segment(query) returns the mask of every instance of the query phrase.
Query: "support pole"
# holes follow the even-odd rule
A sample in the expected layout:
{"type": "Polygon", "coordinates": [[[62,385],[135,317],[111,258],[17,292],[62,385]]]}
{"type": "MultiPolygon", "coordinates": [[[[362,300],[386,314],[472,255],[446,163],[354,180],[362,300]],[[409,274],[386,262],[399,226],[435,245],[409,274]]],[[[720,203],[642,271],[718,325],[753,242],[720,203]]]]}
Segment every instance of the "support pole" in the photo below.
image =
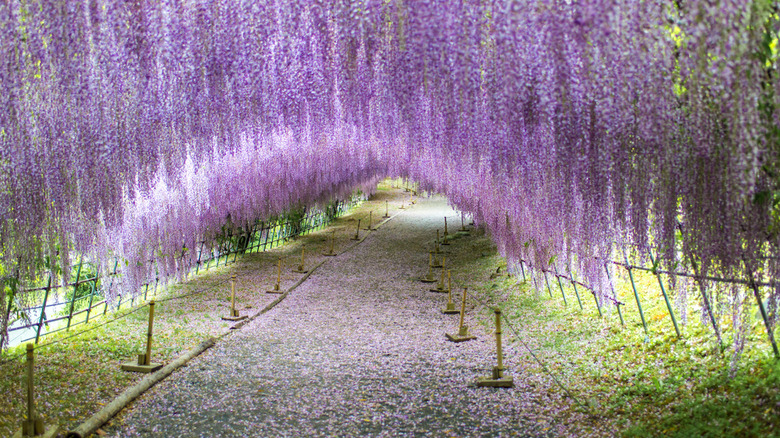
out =
{"type": "Polygon", "coordinates": [[[387,200],[386,201],[386,212],[383,218],[389,218],[389,204],[387,200]]]}
{"type": "MultiPolygon", "coordinates": [[[[579,296],[576,282],[573,275],[570,265],[568,266],[567,266],[569,273],[570,280],[576,294],[579,296]]],[[[600,319],[601,317],[602,319],[603,315],[601,308],[598,298],[598,297],[594,292],[593,295],[597,308],[599,315],[600,319]]]]}
{"type": "Polygon", "coordinates": [[[653,262],[653,267],[652,271],[655,275],[659,284],[661,291],[665,301],[678,338],[682,337],[678,327],[676,319],[672,308],[660,276],[656,269],[656,263],[651,249],[648,250],[650,258],[652,264],[653,262]]]}
{"type": "Polygon", "coordinates": [[[617,298],[617,297],[608,267],[606,261],[604,264],[605,270],[615,302],[621,323],[621,326],[625,326],[624,321],[620,307],[621,304],[617,298]]]}
{"type": "Polygon", "coordinates": [[[775,358],[780,360],[780,353],[777,346],[770,324],[765,307],[761,299],[759,290],[754,279],[751,271],[747,271],[749,272],[750,287],[758,303],[759,309],[766,328],[768,337],[772,346],[775,358]]]}
{"type": "Polygon", "coordinates": [[[77,273],[76,282],[74,283],[73,292],[70,309],[67,321],[67,325],[66,332],[70,328],[72,320],[72,315],[73,315],[76,297],[78,291],[78,287],[80,279],[80,274],[82,269],[83,263],[83,259],[80,258],[79,265],[77,269],[77,273]]]}
{"type": "Polygon", "coordinates": [[[629,264],[627,256],[624,248],[624,259],[632,288],[640,315],[646,337],[649,339],[649,335],[646,321],[644,315],[637,289],[636,288],[631,265],[629,264]]]}
{"type": "Polygon", "coordinates": [[[50,271],[44,298],[43,303],[41,307],[41,312],[38,325],[36,332],[35,344],[37,344],[40,338],[42,327],[45,321],[45,313],[48,296],[51,289],[52,278],[52,274],[50,271]]]}
{"type": "Polygon", "coordinates": [[[467,288],[463,289],[461,308],[459,322],[459,328],[458,333],[454,334],[446,333],[445,335],[448,340],[456,343],[468,341],[476,338],[476,336],[471,335],[468,331],[468,327],[464,323],[465,308],[467,299],[467,288]]]}
{"type": "Polygon", "coordinates": [[[360,240],[359,233],[361,220],[359,218],[358,220],[356,230],[356,232],[352,240],[360,240]]]}
{"type": "Polygon", "coordinates": [[[526,275],[525,273],[523,263],[524,265],[522,258],[520,261],[521,272],[523,277],[523,282],[527,282],[526,275]]]}
{"type": "Polygon", "coordinates": [[[702,297],[704,301],[705,307],[716,335],[719,345],[721,353],[724,351],[724,347],[719,327],[714,316],[710,302],[706,293],[705,286],[702,278],[699,274],[699,272],[697,264],[691,255],[688,256],[695,274],[697,283],[698,283],[702,297]]]}
{"type": "Polygon", "coordinates": [[[513,378],[510,376],[505,376],[504,373],[502,344],[501,333],[501,312],[498,308],[494,310],[495,316],[496,332],[497,366],[493,368],[492,375],[488,376],[479,377],[476,382],[478,387],[513,387],[513,378]]]}
{"type": "MultiPolygon", "coordinates": [[[[565,297],[564,292],[561,281],[560,276],[557,271],[557,267],[554,264],[554,273],[556,277],[558,284],[563,296],[565,297]]],[[[579,294],[575,290],[576,297],[581,310],[582,312],[583,308],[579,294]]]]}
{"type": "MultiPolygon", "coordinates": [[[[542,270],[545,280],[547,289],[551,299],[552,297],[553,299],[553,295],[550,287],[549,282],[547,275],[547,271],[543,269],[542,270]]],[[[565,305],[567,305],[566,300],[564,295],[564,301],[565,305]]]]}

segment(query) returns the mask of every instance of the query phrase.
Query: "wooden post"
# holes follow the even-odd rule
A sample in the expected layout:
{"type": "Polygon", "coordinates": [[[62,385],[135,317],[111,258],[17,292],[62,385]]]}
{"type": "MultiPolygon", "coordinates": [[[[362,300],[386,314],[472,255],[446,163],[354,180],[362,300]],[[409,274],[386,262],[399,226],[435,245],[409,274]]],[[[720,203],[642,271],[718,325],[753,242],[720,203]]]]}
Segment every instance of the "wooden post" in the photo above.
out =
{"type": "Polygon", "coordinates": [[[236,276],[234,273],[231,277],[231,308],[230,315],[226,317],[222,317],[221,320],[233,321],[237,321],[242,320],[247,318],[247,316],[240,316],[238,311],[235,306],[235,288],[236,276]]]}
{"type": "Polygon", "coordinates": [[[22,427],[13,436],[13,438],[31,437],[54,438],[57,434],[59,428],[52,426],[45,426],[41,417],[36,411],[34,392],[34,348],[33,343],[26,344],[27,366],[27,418],[22,421],[22,427]]]}
{"type": "Polygon", "coordinates": [[[432,257],[432,253],[429,252],[429,258],[428,271],[425,277],[424,277],[420,280],[425,283],[432,283],[436,281],[433,276],[432,272],[433,264],[432,257]]]}
{"type": "Polygon", "coordinates": [[[373,211],[369,211],[369,218],[367,227],[364,229],[368,231],[373,231],[372,226],[372,215],[373,211]]]}
{"type": "Polygon", "coordinates": [[[237,313],[235,307],[235,284],[236,276],[234,273],[231,278],[231,315],[233,316],[237,316],[237,313]]]}
{"type": "Polygon", "coordinates": [[[448,232],[448,227],[447,218],[445,215],[444,220],[444,237],[446,242],[446,237],[447,237],[449,233],[448,232]]]}
{"type": "Polygon", "coordinates": [[[330,243],[330,248],[328,252],[323,252],[322,254],[326,256],[336,256],[335,249],[334,244],[335,246],[335,230],[333,230],[331,234],[330,243]]]}
{"type": "Polygon", "coordinates": [[[359,219],[358,219],[355,236],[351,239],[354,240],[360,240],[359,233],[361,220],[359,219]]]}
{"type": "Polygon", "coordinates": [[[470,231],[465,227],[464,213],[461,213],[461,229],[458,231],[462,232],[467,233],[470,231]]]}
{"type": "Polygon", "coordinates": [[[503,356],[501,338],[501,311],[497,309],[493,312],[495,312],[496,337],[497,353],[497,366],[494,370],[493,375],[494,379],[498,379],[502,377],[504,368],[503,365],[503,356]]]}
{"type": "Polygon", "coordinates": [[[485,376],[477,378],[477,386],[482,387],[513,387],[513,378],[510,376],[504,376],[503,355],[501,337],[501,312],[498,308],[494,310],[495,315],[497,356],[497,366],[493,368],[492,376],[485,376]]]}
{"type": "Polygon", "coordinates": [[[32,343],[28,343],[26,347],[27,359],[27,420],[25,420],[22,428],[23,430],[23,434],[33,436],[43,434],[43,424],[36,414],[35,410],[34,387],[34,347],[32,343]]]}
{"type": "Polygon", "coordinates": [[[278,259],[277,277],[277,281],[275,285],[273,290],[267,290],[266,293],[270,293],[279,294],[283,292],[280,290],[281,272],[281,265],[282,259],[280,256],[278,259]]]}
{"type": "Polygon", "coordinates": [[[446,307],[441,311],[445,314],[456,314],[461,312],[456,309],[452,300],[451,279],[451,271],[448,270],[448,286],[447,290],[448,296],[448,301],[446,307]]]}
{"type": "Polygon", "coordinates": [[[435,288],[430,289],[431,292],[446,292],[445,285],[445,270],[444,268],[446,264],[446,258],[445,256],[442,260],[442,266],[441,264],[442,269],[440,278],[439,282],[435,288]]]}
{"type": "Polygon", "coordinates": [[[386,201],[386,212],[384,216],[382,217],[386,218],[389,218],[389,207],[387,199],[386,201]]]}
{"type": "Polygon", "coordinates": [[[155,303],[153,299],[149,304],[149,317],[147,337],[147,341],[146,352],[145,356],[144,365],[150,365],[151,352],[152,348],[153,331],[154,311],[155,303]]]}
{"type": "Polygon", "coordinates": [[[151,363],[151,353],[153,334],[153,326],[155,301],[151,300],[149,304],[149,317],[146,350],[144,354],[139,354],[137,362],[130,361],[122,364],[121,369],[125,371],[148,373],[154,372],[162,367],[162,363],[151,363]]]}
{"type": "Polygon", "coordinates": [[[467,299],[467,288],[464,288],[462,296],[461,311],[460,309],[459,328],[458,333],[454,334],[446,333],[445,335],[448,340],[456,343],[463,342],[471,340],[476,339],[476,336],[470,335],[468,331],[468,327],[464,323],[465,308],[467,299]]]}
{"type": "Polygon", "coordinates": [[[306,244],[302,245],[301,256],[301,260],[300,264],[294,272],[301,273],[305,273],[309,272],[305,269],[305,245],[306,244]]]}

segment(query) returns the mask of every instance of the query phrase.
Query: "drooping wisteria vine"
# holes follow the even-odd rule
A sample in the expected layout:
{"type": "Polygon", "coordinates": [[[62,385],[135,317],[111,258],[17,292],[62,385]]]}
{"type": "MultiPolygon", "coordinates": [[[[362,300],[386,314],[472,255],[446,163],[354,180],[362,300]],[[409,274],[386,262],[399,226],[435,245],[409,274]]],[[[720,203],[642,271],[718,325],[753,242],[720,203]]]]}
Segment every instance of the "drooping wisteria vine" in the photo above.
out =
{"type": "Polygon", "coordinates": [[[5,278],[33,278],[56,261],[67,268],[73,251],[103,260],[122,259],[129,291],[143,281],[148,260],[156,257],[167,274],[181,274],[177,259],[227,225],[238,227],[297,205],[323,201],[380,177],[406,175],[448,195],[453,203],[487,226],[507,258],[528,260],[543,269],[557,258],[574,264],[600,294],[607,295],[603,264],[619,245],[631,244],[641,256],[652,245],[669,265],[679,259],[678,247],[700,270],[760,279],[780,273],[776,204],[780,174],[779,78],[776,70],[778,19],[774,2],[763,0],[683,1],[545,0],[523,1],[278,0],[271,2],[220,0],[108,1],[11,0],[0,3],[0,245],[5,278]]]}

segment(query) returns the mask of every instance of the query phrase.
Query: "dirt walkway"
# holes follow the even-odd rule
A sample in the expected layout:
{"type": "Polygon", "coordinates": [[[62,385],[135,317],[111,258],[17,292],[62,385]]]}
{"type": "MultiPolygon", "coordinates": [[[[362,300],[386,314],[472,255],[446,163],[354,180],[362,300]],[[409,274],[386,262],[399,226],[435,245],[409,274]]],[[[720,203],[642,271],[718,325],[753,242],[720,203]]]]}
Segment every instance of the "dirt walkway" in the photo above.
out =
{"type": "MultiPolygon", "coordinates": [[[[479,340],[460,344],[447,343],[443,334],[455,331],[458,316],[441,314],[446,295],[428,292],[430,285],[421,283],[437,228],[443,228],[443,216],[449,216],[451,229],[461,225],[457,215],[441,197],[432,197],[401,213],[348,252],[328,260],[273,310],[242,328],[141,397],[105,430],[114,437],[312,436],[560,436],[565,426],[551,422],[543,407],[552,402],[547,391],[524,384],[521,355],[510,346],[506,352],[508,372],[515,376],[515,389],[476,388],[474,377],[487,374],[495,362],[493,335],[474,322],[474,309],[466,316],[479,340]]],[[[458,263],[476,257],[472,237],[459,237],[447,248],[449,260],[458,263]]],[[[268,286],[258,284],[258,295],[268,286]]],[[[453,278],[457,285],[467,280],[453,278]]]]}

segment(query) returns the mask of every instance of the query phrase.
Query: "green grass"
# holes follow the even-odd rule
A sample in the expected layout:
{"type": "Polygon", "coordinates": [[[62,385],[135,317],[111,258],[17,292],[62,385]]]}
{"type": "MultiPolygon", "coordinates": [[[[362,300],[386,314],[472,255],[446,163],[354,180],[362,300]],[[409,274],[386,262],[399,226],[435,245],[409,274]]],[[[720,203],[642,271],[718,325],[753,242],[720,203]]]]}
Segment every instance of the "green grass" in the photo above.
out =
{"type": "MultiPolygon", "coordinates": [[[[472,293],[501,308],[508,321],[545,365],[541,367],[528,357],[523,360],[523,379],[543,379],[548,372],[554,374],[576,399],[589,407],[561,407],[560,420],[586,412],[594,424],[577,424],[578,434],[604,434],[598,423],[614,424],[625,437],[757,437],[780,436],[780,362],[773,357],[763,324],[755,315],[755,308],[748,299],[747,311],[751,318],[743,355],[734,363],[734,335],[728,315],[720,315],[717,321],[723,333],[725,348],[722,353],[712,329],[703,325],[699,313],[698,289],[690,296],[687,309],[673,307],[683,337],[677,337],[655,277],[651,273],[634,271],[635,281],[648,325],[648,336],[644,331],[626,271],[614,273],[618,300],[624,303],[622,309],[625,326],[621,324],[614,306],[603,306],[604,318],[599,318],[592,294],[578,287],[584,310],[579,307],[572,285],[562,284],[569,304],[564,304],[557,281],[551,276],[552,299],[542,278],[539,291],[534,291],[532,279],[499,277],[488,281],[486,274],[506,264],[487,237],[471,237],[471,253],[482,256],[452,265],[472,293]],[[688,312],[687,322],[683,323],[680,309],[688,312]]],[[[494,323],[490,310],[476,306],[470,311],[480,316],[480,325],[491,331],[494,323]]],[[[504,330],[507,343],[518,345],[519,340],[507,326],[504,330]]],[[[677,294],[662,276],[672,301],[677,294]]]]}

